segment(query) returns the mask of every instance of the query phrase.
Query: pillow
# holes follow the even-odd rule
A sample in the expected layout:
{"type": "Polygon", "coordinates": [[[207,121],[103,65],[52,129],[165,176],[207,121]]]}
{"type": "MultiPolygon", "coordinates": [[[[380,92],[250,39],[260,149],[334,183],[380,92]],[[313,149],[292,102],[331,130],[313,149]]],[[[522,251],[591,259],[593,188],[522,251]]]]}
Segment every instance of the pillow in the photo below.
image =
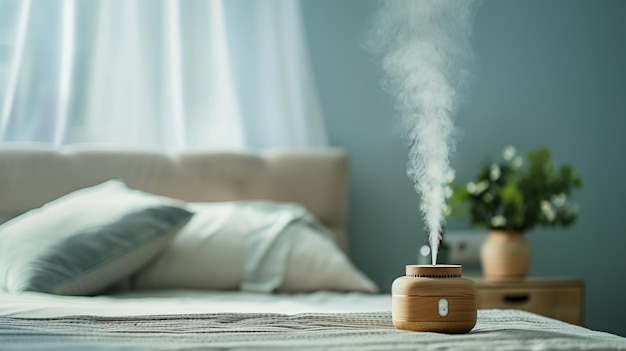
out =
{"type": "Polygon", "coordinates": [[[177,232],[191,217],[192,213],[183,208],[182,204],[170,199],[127,188],[120,180],[111,180],[96,186],[78,190],[22,215],[0,226],[0,288],[8,292],[33,291],[67,295],[92,295],[98,293],[129,276],[161,252],[177,232]]]}
{"type": "Polygon", "coordinates": [[[232,203],[217,204],[189,205],[190,209],[195,212],[194,216],[180,231],[167,248],[158,258],[138,272],[131,281],[132,288],[142,289],[149,288],[193,288],[202,289],[233,290],[238,289],[243,277],[243,265],[245,258],[245,249],[246,233],[251,225],[245,223],[245,206],[239,206],[232,203]]]}
{"type": "Polygon", "coordinates": [[[174,239],[167,249],[154,261],[142,269],[134,276],[132,284],[136,289],[159,288],[188,288],[230,290],[238,289],[263,292],[304,292],[322,290],[377,292],[375,284],[356,268],[339,248],[330,232],[325,228],[307,211],[299,205],[261,201],[234,201],[217,203],[195,203],[188,206],[196,214],[174,239]]]}
{"type": "Polygon", "coordinates": [[[283,281],[277,290],[281,292],[306,292],[320,290],[357,291],[374,293],[378,292],[378,288],[371,280],[355,267],[345,254],[339,249],[335,241],[328,235],[319,235],[319,229],[309,226],[293,226],[292,231],[292,246],[287,259],[287,267],[283,281]]]}

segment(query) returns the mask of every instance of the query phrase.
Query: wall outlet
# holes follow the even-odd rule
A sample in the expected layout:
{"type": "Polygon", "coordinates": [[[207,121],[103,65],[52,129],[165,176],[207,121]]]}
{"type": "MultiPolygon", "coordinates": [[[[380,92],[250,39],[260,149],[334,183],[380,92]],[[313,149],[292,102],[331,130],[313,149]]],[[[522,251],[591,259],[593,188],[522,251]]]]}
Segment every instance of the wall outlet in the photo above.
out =
{"type": "Polygon", "coordinates": [[[461,264],[465,266],[480,266],[480,249],[487,235],[488,232],[476,230],[454,230],[452,231],[446,231],[444,235],[444,240],[450,248],[450,262],[457,264],[461,264]]]}

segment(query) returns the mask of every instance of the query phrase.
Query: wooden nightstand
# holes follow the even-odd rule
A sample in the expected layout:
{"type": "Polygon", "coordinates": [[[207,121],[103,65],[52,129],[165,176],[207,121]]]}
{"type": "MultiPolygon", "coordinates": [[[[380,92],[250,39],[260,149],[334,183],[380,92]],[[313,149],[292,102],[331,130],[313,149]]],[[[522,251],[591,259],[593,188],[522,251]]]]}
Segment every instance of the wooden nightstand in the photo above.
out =
{"type": "Polygon", "coordinates": [[[482,279],[476,279],[478,293],[477,302],[479,309],[518,309],[527,311],[582,326],[584,322],[584,281],[575,279],[528,278],[524,280],[500,282],[493,282],[482,279]]]}

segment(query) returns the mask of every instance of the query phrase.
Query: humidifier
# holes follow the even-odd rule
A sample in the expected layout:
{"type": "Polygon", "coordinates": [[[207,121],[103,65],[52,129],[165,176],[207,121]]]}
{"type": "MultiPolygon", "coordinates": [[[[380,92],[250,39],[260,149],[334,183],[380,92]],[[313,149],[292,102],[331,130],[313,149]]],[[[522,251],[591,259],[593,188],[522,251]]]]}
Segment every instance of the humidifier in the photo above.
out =
{"type": "Polygon", "coordinates": [[[392,284],[392,317],[394,326],[399,329],[414,331],[450,333],[467,333],[476,325],[477,315],[476,286],[474,281],[461,276],[462,270],[461,265],[406,265],[406,275],[398,278],[392,284]]]}

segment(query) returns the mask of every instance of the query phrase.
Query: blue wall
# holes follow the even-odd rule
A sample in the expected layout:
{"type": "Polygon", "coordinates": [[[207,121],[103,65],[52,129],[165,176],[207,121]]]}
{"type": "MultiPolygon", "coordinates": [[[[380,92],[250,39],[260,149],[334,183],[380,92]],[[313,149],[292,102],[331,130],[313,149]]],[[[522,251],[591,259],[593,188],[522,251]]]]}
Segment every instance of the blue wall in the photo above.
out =
{"type": "MultiPolygon", "coordinates": [[[[583,178],[584,186],[575,196],[582,207],[579,222],[565,230],[536,230],[527,234],[533,250],[531,275],[580,277],[586,282],[586,327],[626,336],[626,302],[626,273],[620,268],[626,264],[626,232],[624,225],[626,190],[626,137],[626,90],[622,85],[626,80],[626,1],[539,0],[527,1],[493,0],[485,2],[476,19],[474,37],[477,77],[472,85],[472,93],[457,117],[457,123],[465,132],[451,161],[460,181],[469,181],[488,154],[498,157],[503,147],[511,143],[522,151],[542,145],[550,147],[558,164],[571,162],[583,178]]],[[[344,148],[351,156],[351,218],[350,225],[351,255],[356,264],[387,291],[396,276],[402,275],[405,264],[414,263],[417,246],[426,240],[418,207],[420,201],[404,171],[408,148],[400,136],[391,98],[380,89],[381,68],[358,45],[374,7],[372,2],[356,0],[303,0],[303,9],[310,50],[332,144],[344,148]]]]}

